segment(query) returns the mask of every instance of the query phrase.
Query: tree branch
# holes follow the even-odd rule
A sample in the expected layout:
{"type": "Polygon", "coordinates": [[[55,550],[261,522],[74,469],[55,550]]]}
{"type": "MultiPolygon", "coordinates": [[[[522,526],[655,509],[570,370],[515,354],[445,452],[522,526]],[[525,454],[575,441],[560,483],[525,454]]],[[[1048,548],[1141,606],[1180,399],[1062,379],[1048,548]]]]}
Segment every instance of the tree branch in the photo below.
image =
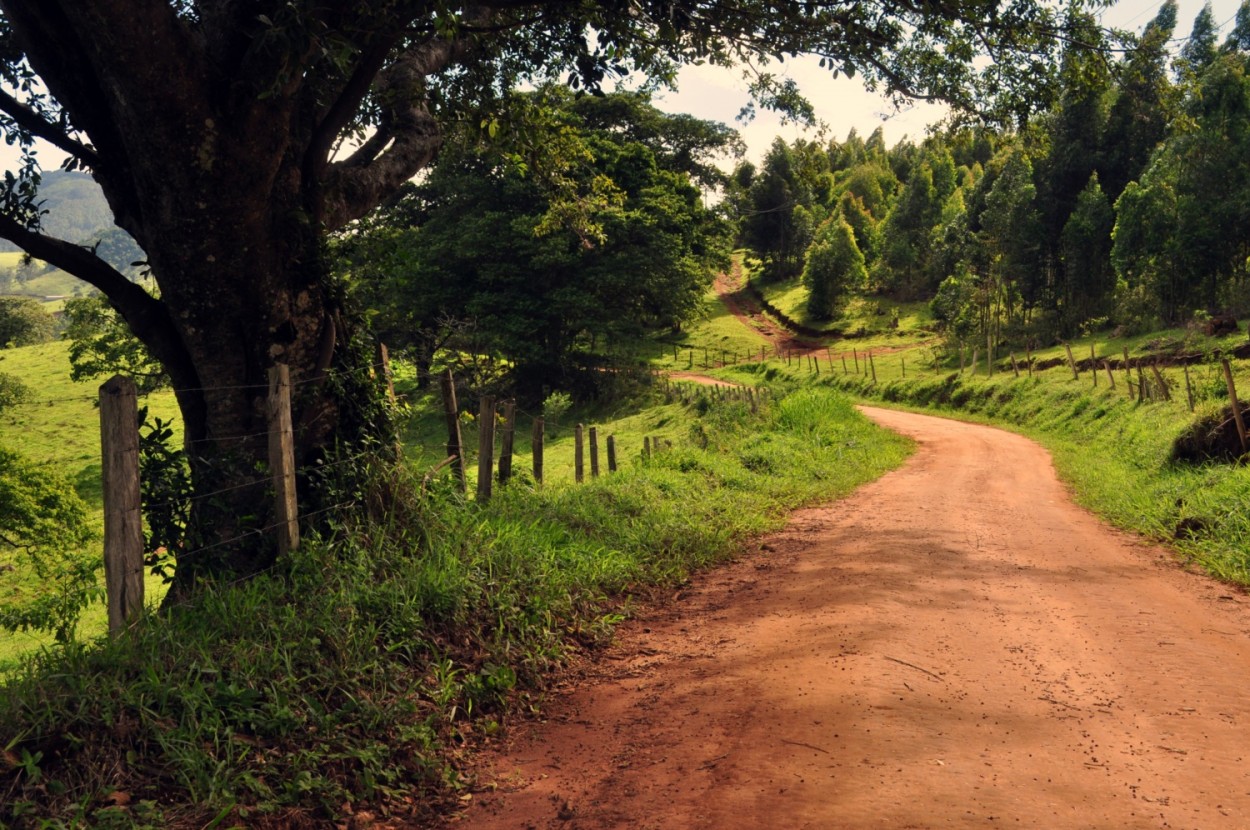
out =
{"type": "Polygon", "coordinates": [[[9,115],[18,125],[32,134],[47,141],[63,151],[93,167],[99,162],[99,158],[93,149],[72,138],[60,127],[46,119],[37,111],[0,89],[0,110],[9,115]]]}
{"type": "Polygon", "coordinates": [[[433,160],[443,141],[442,129],[426,106],[426,78],[460,60],[470,49],[466,42],[434,39],[410,49],[378,77],[374,92],[386,108],[384,128],[346,161],[328,165],[324,179],[321,219],[327,229],[333,230],[364,215],[433,160]]]}
{"type": "Polygon", "coordinates": [[[165,367],[177,386],[192,388],[198,386],[197,376],[163,302],[153,297],[87,248],[59,239],[30,231],[10,217],[0,214],[0,238],[8,239],[31,255],[67,272],[100,290],[123,318],[137,337],[148,346],[165,367]]]}

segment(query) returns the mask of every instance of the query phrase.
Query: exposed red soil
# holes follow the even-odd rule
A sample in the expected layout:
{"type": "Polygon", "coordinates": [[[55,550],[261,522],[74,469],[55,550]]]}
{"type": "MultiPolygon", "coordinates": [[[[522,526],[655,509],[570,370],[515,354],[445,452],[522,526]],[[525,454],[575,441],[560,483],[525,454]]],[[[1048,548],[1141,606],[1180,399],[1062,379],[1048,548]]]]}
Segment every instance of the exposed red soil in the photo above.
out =
{"type": "Polygon", "coordinates": [[[543,719],[515,726],[502,750],[485,758],[477,774],[481,787],[454,826],[489,828],[902,828],[1015,826],[1037,828],[1239,828],[1250,826],[1250,694],[1250,605],[1243,594],[1180,568],[1171,552],[1109,529],[1071,503],[1040,446],[1005,431],[912,414],[866,408],[869,417],[917,439],[920,448],[905,466],[834,504],[797,512],[789,525],[736,564],[701,576],[664,607],[647,609],[626,625],[587,679],[554,695],[543,719]]]}

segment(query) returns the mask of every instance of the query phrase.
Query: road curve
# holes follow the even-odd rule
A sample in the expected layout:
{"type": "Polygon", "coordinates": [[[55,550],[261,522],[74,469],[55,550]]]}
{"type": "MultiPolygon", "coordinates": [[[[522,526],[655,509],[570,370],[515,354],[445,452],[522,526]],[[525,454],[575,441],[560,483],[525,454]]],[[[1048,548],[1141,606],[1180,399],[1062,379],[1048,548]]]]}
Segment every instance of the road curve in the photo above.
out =
{"type": "Polygon", "coordinates": [[[481,789],[453,824],[475,828],[633,829],[1029,827],[1036,828],[1247,828],[1250,821],[1250,605],[1243,594],[1177,567],[1170,554],[1108,528],[1071,503],[1040,446],[1005,431],[914,414],[864,408],[869,418],[918,440],[918,450],[905,466],[836,503],[796,513],[788,527],[739,563],[701,577],[671,603],[625,625],[606,659],[549,703],[545,721],[520,725],[478,773],[481,789]]]}

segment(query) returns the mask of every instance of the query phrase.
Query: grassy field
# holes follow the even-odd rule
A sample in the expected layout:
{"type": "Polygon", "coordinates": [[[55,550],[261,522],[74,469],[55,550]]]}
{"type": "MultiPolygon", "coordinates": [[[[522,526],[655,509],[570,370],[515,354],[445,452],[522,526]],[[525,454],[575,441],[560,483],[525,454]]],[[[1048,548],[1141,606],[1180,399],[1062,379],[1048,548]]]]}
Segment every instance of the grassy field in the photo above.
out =
{"type": "MultiPolygon", "coordinates": [[[[99,381],[77,383],[69,379],[68,343],[52,342],[0,351],[0,372],[15,377],[31,390],[27,400],[0,413],[0,445],[19,452],[67,479],[91,509],[94,525],[102,527],[98,393],[99,381]]],[[[0,674],[12,668],[17,657],[51,641],[47,637],[23,633],[12,635],[0,634],[0,674]]],[[[0,563],[14,567],[0,586],[0,599],[10,598],[17,592],[34,590],[22,561],[11,554],[0,554],[0,563]]],[[[161,392],[145,400],[153,415],[177,421],[177,409],[172,392],[161,392]]],[[[91,608],[82,619],[81,633],[89,638],[105,630],[106,622],[103,604],[91,608]]],[[[147,596],[152,601],[158,601],[164,589],[158,578],[148,579],[147,596]]],[[[97,550],[83,555],[100,555],[97,550]]]]}

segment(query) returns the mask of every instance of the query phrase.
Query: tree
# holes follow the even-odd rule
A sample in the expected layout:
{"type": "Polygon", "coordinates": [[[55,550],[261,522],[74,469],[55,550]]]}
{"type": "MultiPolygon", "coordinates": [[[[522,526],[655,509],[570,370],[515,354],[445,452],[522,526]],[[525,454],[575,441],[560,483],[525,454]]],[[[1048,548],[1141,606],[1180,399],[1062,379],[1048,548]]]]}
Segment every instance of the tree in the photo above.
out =
{"type": "Polygon", "coordinates": [[[1114,272],[1111,265],[1112,233],[1115,219],[1113,210],[1101,188],[1095,172],[1080,194],[1062,232],[1061,253],[1065,276],[1061,321],[1063,337],[1073,335],[1079,325],[1091,319],[1105,316],[1108,311],[1107,305],[1115,286],[1114,272]]]}
{"type": "Polygon", "coordinates": [[[0,297],[0,347],[24,346],[43,342],[52,339],[55,323],[53,318],[43,307],[40,301],[32,297],[0,297]]]}
{"type": "MultiPolygon", "coordinates": [[[[352,453],[390,432],[368,369],[370,351],[362,320],[330,273],[324,252],[327,235],[366,214],[434,160],[451,124],[483,124],[490,133],[510,123],[499,96],[522,82],[554,79],[597,90],[609,76],[634,72],[663,83],[683,61],[723,64],[808,53],[819,55],[834,74],[857,74],[890,96],[939,96],[961,107],[1020,117],[1042,102],[1054,60],[1056,10],[1038,0],[1022,0],[1000,7],[964,0],[932,6],[890,2],[872,7],[825,1],[783,5],[754,0],[641,0],[571,3],[524,0],[460,6],[415,1],[311,3],[285,0],[0,0],[0,121],[8,138],[29,149],[37,135],[70,155],[69,167],[89,170],[102,188],[117,222],[144,250],[160,296],[149,293],[90,251],[40,232],[37,204],[38,163],[31,155],[0,194],[0,236],[98,288],[169,373],[195,455],[190,463],[197,494],[225,491],[221,498],[195,500],[190,523],[193,545],[213,545],[179,564],[172,597],[212,574],[248,574],[268,567],[276,552],[258,531],[270,524],[254,471],[266,461],[264,398],[267,371],[277,362],[291,366],[298,467],[307,468],[334,446],[352,453]],[[981,50],[995,60],[971,60],[981,50]]],[[[759,99],[801,115],[806,112],[791,83],[762,71],[753,87],[759,99]]],[[[309,508],[329,508],[341,499],[306,480],[301,490],[309,508]]],[[[501,139],[531,149],[542,143],[504,129],[501,139]]]]}
{"type": "Polygon", "coordinates": [[[1218,29],[1214,19],[1211,5],[1208,1],[1198,13],[1192,25],[1190,34],[1180,51],[1180,63],[1184,71],[1198,77],[1214,62],[1219,53],[1217,46],[1218,29]]]}
{"type": "Polygon", "coordinates": [[[650,330],[677,328],[698,311],[714,270],[728,264],[729,228],[704,206],[693,179],[715,153],[731,147],[719,125],[698,126],[687,116],[666,116],[635,95],[598,97],[593,101],[548,88],[532,96],[565,122],[568,153],[588,158],[579,175],[612,195],[584,217],[600,231],[593,241],[549,222],[553,204],[530,171],[502,162],[481,145],[448,147],[428,177],[368,232],[348,236],[343,243],[351,253],[347,268],[364,292],[390,342],[415,347],[424,374],[432,342],[450,335],[460,350],[502,357],[520,394],[537,403],[550,388],[592,390],[606,379],[595,350],[631,343],[650,330]]]}
{"type": "Polygon", "coordinates": [[[802,280],[808,291],[807,310],[809,315],[818,320],[831,320],[845,303],[851,290],[863,288],[867,282],[867,273],[863,256],[857,247],[853,229],[839,213],[820,227],[815,240],[806,253],[802,280]]]}

